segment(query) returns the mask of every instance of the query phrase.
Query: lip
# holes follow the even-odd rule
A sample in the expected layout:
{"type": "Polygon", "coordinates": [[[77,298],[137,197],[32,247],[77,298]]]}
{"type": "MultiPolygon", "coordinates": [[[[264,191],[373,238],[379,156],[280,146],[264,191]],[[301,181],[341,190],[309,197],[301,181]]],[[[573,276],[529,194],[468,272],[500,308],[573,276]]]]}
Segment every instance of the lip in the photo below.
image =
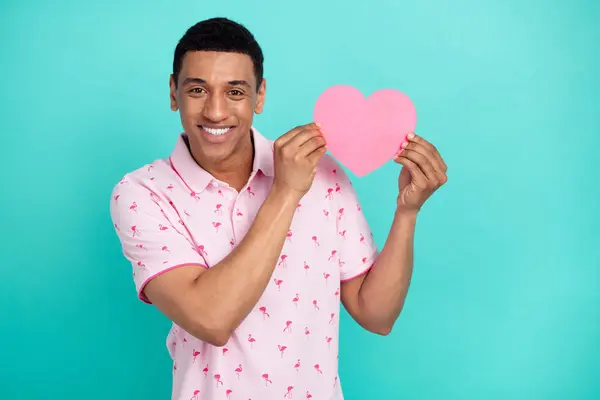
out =
{"type": "Polygon", "coordinates": [[[198,125],[198,129],[202,132],[203,136],[210,142],[214,143],[218,143],[222,142],[227,139],[230,135],[236,128],[236,126],[217,126],[205,125],[209,128],[213,129],[217,129],[230,128],[230,130],[224,134],[220,135],[213,135],[206,131],[203,127],[203,125],[198,125]]]}
{"type": "Polygon", "coordinates": [[[199,125],[199,127],[206,127],[212,129],[216,129],[231,128],[235,126],[226,125],[222,125],[222,126],[206,124],[207,125],[201,124],[203,125],[199,125]]]}

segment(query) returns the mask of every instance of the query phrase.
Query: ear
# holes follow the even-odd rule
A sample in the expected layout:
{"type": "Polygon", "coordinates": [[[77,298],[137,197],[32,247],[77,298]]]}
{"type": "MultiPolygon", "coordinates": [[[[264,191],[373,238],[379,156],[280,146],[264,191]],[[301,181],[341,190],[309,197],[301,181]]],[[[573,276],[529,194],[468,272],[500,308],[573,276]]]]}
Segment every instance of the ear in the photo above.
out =
{"type": "Polygon", "coordinates": [[[172,111],[176,111],[178,110],[177,97],[177,91],[175,83],[175,79],[173,74],[171,74],[170,77],[169,81],[170,93],[170,107],[172,111]]]}
{"type": "Polygon", "coordinates": [[[266,96],[266,79],[263,78],[263,79],[258,90],[256,103],[254,109],[254,113],[258,114],[262,113],[266,96]]]}

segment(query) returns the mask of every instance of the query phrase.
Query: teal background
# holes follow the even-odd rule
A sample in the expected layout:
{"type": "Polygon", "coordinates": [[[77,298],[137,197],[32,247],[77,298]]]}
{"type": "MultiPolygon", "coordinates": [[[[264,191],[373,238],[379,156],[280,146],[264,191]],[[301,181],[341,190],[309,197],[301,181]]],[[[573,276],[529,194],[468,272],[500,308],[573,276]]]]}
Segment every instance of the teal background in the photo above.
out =
{"type": "MultiPolygon", "coordinates": [[[[600,266],[597,151],[600,145],[600,56],[600,3],[589,1],[420,1],[320,2],[160,1],[49,2],[12,0],[0,5],[2,197],[2,274],[0,281],[0,399],[170,399],[171,366],[164,342],[170,324],[158,311],[136,299],[130,268],[121,251],[109,217],[110,190],[124,174],[170,152],[181,128],[178,115],[169,110],[168,83],[175,43],[191,24],[212,16],[226,16],[245,24],[255,35],[266,54],[267,101],[264,113],[255,119],[255,125],[272,140],[297,124],[310,122],[315,98],[331,84],[351,84],[367,94],[386,86],[402,90],[414,100],[418,116],[417,132],[436,145],[449,165],[449,182],[424,206],[417,225],[415,271],[405,307],[390,337],[372,336],[343,314],[340,367],[346,399],[600,399],[600,266]]],[[[399,166],[391,163],[363,178],[352,177],[379,246],[383,246],[392,219],[399,166]]]]}

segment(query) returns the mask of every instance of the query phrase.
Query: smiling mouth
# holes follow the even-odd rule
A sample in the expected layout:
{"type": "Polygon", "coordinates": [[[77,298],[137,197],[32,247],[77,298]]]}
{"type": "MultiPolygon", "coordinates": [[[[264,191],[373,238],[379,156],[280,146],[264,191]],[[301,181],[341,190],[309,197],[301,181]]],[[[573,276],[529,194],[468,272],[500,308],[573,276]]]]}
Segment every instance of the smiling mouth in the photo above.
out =
{"type": "Polygon", "coordinates": [[[200,128],[209,134],[215,136],[220,136],[225,134],[232,130],[234,127],[231,126],[218,128],[212,128],[205,126],[200,126],[200,128]]]}

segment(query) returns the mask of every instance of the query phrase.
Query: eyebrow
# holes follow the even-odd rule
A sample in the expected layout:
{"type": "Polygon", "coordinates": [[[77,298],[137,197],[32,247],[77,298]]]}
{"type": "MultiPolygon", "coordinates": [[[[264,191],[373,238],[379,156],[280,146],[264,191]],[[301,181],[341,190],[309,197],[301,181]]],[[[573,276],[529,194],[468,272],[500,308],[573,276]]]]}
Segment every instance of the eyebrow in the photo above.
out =
{"type": "MultiPolygon", "coordinates": [[[[207,84],[207,83],[204,79],[191,77],[186,77],[183,82],[182,85],[183,86],[190,84],[207,84]]],[[[247,81],[243,80],[233,80],[228,82],[229,85],[236,86],[246,86],[251,89],[251,86],[247,81]]]]}

